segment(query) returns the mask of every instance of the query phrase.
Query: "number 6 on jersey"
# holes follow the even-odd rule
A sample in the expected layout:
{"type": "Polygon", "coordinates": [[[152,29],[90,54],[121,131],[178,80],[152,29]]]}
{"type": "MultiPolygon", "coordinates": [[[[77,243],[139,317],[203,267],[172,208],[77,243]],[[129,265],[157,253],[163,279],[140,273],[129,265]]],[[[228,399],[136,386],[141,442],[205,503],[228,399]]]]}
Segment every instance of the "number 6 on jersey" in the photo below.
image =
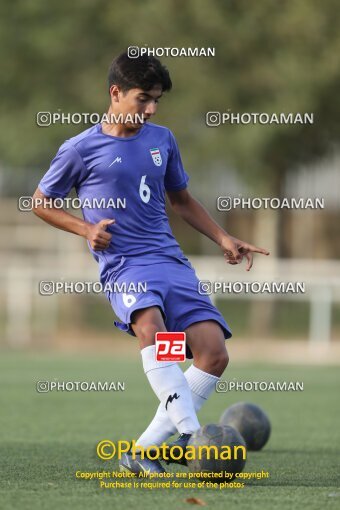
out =
{"type": "Polygon", "coordinates": [[[145,183],[146,175],[142,176],[139,189],[139,193],[141,198],[144,203],[148,203],[150,199],[151,193],[149,186],[145,183]]]}

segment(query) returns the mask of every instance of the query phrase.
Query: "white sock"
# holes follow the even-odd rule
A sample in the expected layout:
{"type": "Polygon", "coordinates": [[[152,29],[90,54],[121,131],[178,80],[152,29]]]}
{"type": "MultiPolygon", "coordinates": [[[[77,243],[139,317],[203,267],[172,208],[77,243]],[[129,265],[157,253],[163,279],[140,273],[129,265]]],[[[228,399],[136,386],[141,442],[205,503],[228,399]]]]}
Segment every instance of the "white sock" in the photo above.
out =
{"type": "Polygon", "coordinates": [[[161,402],[160,405],[168,419],[170,420],[179,433],[191,433],[200,428],[191,394],[191,392],[184,374],[177,364],[172,362],[164,362],[156,361],[156,347],[153,345],[145,348],[141,351],[143,363],[144,371],[153,390],[161,402]]]}
{"type": "MultiPolygon", "coordinates": [[[[219,378],[211,374],[205,372],[192,365],[191,365],[184,374],[190,388],[195,410],[197,412],[208,398],[214,389],[219,378]]],[[[176,429],[167,414],[162,404],[160,404],[152,421],[145,431],[136,442],[145,448],[151,445],[160,445],[176,432],[176,429]]]]}

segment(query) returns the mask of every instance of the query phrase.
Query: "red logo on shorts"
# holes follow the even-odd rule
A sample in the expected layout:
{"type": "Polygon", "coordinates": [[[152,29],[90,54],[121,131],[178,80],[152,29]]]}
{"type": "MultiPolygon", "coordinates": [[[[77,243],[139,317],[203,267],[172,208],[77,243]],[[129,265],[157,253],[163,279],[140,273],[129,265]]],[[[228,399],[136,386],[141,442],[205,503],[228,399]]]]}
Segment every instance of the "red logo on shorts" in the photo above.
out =
{"type": "Polygon", "coordinates": [[[186,334],[183,332],[157,332],[155,337],[156,353],[156,361],[169,361],[184,362],[186,358],[186,334]]]}

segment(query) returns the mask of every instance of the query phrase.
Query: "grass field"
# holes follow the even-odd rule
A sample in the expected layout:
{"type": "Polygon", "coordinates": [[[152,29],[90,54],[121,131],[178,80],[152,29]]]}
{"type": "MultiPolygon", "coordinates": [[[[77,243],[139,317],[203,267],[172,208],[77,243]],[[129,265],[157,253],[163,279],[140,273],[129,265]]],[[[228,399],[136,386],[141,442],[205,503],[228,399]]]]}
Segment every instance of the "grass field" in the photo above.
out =
{"type": "Polygon", "coordinates": [[[234,392],[214,394],[200,414],[201,423],[217,422],[222,411],[232,403],[242,400],[258,403],[268,412],[272,423],[272,436],[262,452],[249,452],[245,471],[269,471],[270,479],[248,481],[244,489],[156,490],[100,489],[98,481],[75,480],[75,471],[117,470],[117,461],[104,462],[96,457],[95,446],[102,438],[112,440],[137,438],[152,416],[157,403],[156,398],[148,387],[138,359],[116,359],[109,357],[63,357],[59,355],[43,355],[2,353],[0,363],[0,392],[1,406],[0,419],[1,449],[0,508],[25,510],[54,509],[71,510],[121,508],[151,509],[155,508],[176,510],[192,506],[184,500],[193,497],[200,498],[212,509],[302,509],[340,509],[340,473],[339,466],[340,450],[339,403],[340,373],[337,367],[318,367],[251,365],[231,365],[224,378],[242,381],[304,381],[304,392],[234,392]],[[61,381],[125,381],[125,392],[54,392],[38,394],[35,387],[36,380],[56,380],[61,381]]]}

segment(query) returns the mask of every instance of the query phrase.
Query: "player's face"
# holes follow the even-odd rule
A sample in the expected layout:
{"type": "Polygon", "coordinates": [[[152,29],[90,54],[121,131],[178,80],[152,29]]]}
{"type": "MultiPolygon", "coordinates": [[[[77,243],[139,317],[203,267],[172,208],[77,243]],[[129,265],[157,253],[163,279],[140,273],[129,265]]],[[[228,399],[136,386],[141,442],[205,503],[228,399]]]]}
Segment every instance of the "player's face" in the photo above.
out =
{"type": "Polygon", "coordinates": [[[143,123],[137,118],[142,116],[145,122],[151,118],[157,112],[158,102],[162,95],[162,90],[161,86],[156,86],[150,90],[146,91],[139,88],[134,88],[124,93],[120,91],[118,95],[119,103],[119,110],[124,116],[129,114],[129,118],[132,117],[134,121],[137,115],[136,122],[126,122],[126,127],[133,129],[139,129],[143,123]]]}

